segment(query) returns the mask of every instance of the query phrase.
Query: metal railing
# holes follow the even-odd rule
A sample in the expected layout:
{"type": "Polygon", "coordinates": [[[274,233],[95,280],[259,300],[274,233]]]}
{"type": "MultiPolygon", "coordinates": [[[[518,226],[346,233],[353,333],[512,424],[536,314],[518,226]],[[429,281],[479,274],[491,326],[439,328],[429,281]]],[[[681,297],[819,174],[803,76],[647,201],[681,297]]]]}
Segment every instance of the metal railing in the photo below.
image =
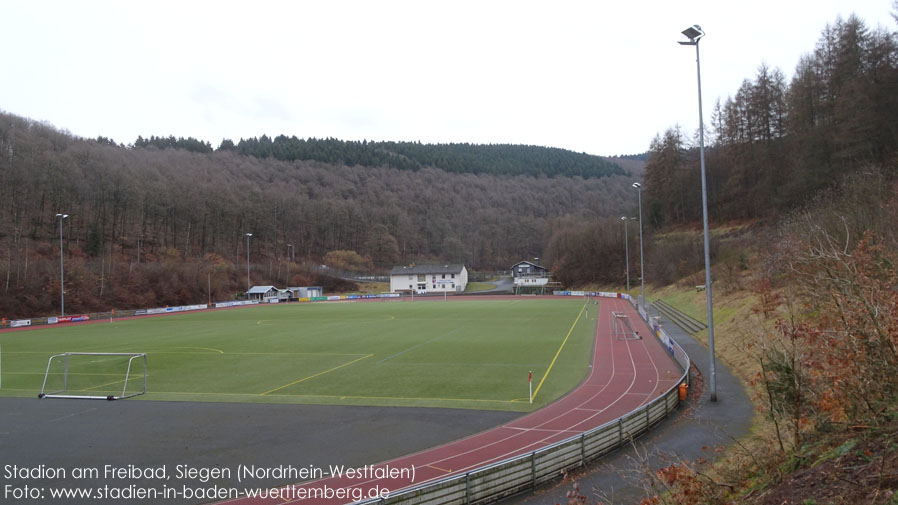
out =
{"type": "Polygon", "coordinates": [[[655,400],[616,419],[583,433],[540,449],[457,475],[421,484],[394,492],[387,497],[362,501],[357,504],[408,504],[463,505],[489,503],[525,491],[534,489],[539,485],[561,477],[564,472],[584,465],[627,444],[666,418],[680,403],[680,383],[689,384],[690,359],[683,349],[659,326],[650,324],[664,347],[670,352],[684,371],[679,381],[655,400]]]}

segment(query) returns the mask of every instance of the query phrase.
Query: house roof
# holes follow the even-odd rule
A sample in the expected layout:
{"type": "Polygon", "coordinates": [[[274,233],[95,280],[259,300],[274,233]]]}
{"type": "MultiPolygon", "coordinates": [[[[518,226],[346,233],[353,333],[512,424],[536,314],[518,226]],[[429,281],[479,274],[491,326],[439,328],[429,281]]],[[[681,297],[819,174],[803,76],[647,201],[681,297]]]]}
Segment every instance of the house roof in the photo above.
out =
{"type": "Polygon", "coordinates": [[[264,294],[272,290],[278,290],[273,286],[254,286],[247,291],[248,294],[264,294]]]}
{"type": "Polygon", "coordinates": [[[512,268],[513,269],[518,266],[522,264],[527,264],[539,269],[546,270],[547,270],[547,268],[537,264],[527,261],[522,261],[513,265],[512,268]]]}
{"type": "Polygon", "coordinates": [[[461,264],[421,264],[423,265],[403,266],[396,266],[391,271],[391,275],[418,274],[459,274],[465,266],[461,264]]]}

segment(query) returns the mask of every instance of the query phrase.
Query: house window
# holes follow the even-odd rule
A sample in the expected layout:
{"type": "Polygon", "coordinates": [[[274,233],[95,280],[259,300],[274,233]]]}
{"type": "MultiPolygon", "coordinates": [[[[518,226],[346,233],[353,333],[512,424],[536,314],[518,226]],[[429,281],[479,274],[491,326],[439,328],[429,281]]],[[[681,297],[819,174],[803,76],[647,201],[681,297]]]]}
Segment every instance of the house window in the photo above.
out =
{"type": "Polygon", "coordinates": [[[455,284],[453,282],[451,285],[451,288],[455,289],[453,288],[455,288],[455,284]]]}
{"type": "Polygon", "coordinates": [[[417,281],[420,282],[425,282],[426,280],[426,275],[420,274],[418,275],[417,276],[417,281]]]}
{"type": "Polygon", "coordinates": [[[409,289],[413,289],[413,285],[410,284],[409,287],[409,289]]]}
{"type": "Polygon", "coordinates": [[[451,278],[454,279],[455,278],[455,274],[451,274],[451,278]]]}
{"type": "Polygon", "coordinates": [[[443,274],[442,275],[442,279],[445,279],[446,277],[445,273],[443,274]]]}

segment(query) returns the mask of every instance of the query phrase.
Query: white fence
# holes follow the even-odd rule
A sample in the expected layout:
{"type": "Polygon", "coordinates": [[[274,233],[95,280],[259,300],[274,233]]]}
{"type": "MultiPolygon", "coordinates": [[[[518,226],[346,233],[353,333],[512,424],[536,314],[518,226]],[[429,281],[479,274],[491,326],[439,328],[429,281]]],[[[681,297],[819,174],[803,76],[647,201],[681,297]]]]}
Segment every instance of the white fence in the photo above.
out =
{"type": "Polygon", "coordinates": [[[679,404],[679,385],[684,382],[689,383],[690,360],[683,349],[658,325],[652,329],[684,371],[679,381],[661,396],[649,403],[619,418],[584,433],[535,451],[515,457],[465,473],[394,492],[389,497],[358,502],[360,504],[406,504],[461,505],[490,503],[511,495],[533,489],[539,485],[561,477],[563,472],[581,466],[627,444],[667,417],[679,404]]]}

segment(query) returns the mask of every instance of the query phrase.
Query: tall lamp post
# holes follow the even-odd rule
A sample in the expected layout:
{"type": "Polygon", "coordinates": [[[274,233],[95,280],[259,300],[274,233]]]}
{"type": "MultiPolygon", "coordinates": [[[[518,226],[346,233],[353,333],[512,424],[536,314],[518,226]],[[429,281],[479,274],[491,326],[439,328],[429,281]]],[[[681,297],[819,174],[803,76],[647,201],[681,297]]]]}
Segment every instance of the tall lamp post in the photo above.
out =
{"type": "Polygon", "coordinates": [[[56,216],[59,221],[59,231],[60,239],[59,237],[60,251],[60,293],[61,301],[60,310],[61,316],[65,316],[64,303],[64,274],[63,251],[63,234],[62,221],[68,217],[68,214],[57,213],[56,216]]]}
{"type": "Polygon", "coordinates": [[[641,301],[643,312],[645,309],[645,293],[644,270],[643,239],[643,224],[641,202],[641,185],[638,181],[631,185],[637,190],[638,196],[639,213],[640,245],[640,261],[641,293],[641,301]]]}
{"type": "Polygon", "coordinates": [[[247,261],[247,289],[249,292],[250,286],[250,261],[249,257],[250,253],[250,240],[253,234],[251,233],[246,233],[245,235],[247,238],[247,253],[246,257],[247,261]]]}
{"type": "Polygon", "coordinates": [[[621,219],[624,225],[625,237],[625,247],[626,269],[626,283],[627,295],[630,296],[630,285],[629,266],[628,233],[628,225],[627,221],[637,219],[634,217],[627,218],[626,216],[622,216],[621,219]]]}
{"type": "Polygon", "coordinates": [[[295,260],[295,255],[290,253],[293,253],[294,249],[292,248],[294,248],[293,244],[287,244],[288,252],[288,259],[295,260]]]}
{"type": "Polygon", "coordinates": [[[699,25],[693,25],[682,32],[690,41],[679,41],[680,45],[695,46],[696,54],[698,89],[698,98],[700,145],[700,164],[702,188],[702,199],[705,271],[706,284],[705,284],[707,303],[709,359],[710,381],[710,401],[717,401],[715,361],[714,334],[712,303],[712,285],[710,261],[709,233],[708,216],[707,191],[703,131],[703,122],[700,61],[699,52],[699,41],[705,34],[699,25]]]}

